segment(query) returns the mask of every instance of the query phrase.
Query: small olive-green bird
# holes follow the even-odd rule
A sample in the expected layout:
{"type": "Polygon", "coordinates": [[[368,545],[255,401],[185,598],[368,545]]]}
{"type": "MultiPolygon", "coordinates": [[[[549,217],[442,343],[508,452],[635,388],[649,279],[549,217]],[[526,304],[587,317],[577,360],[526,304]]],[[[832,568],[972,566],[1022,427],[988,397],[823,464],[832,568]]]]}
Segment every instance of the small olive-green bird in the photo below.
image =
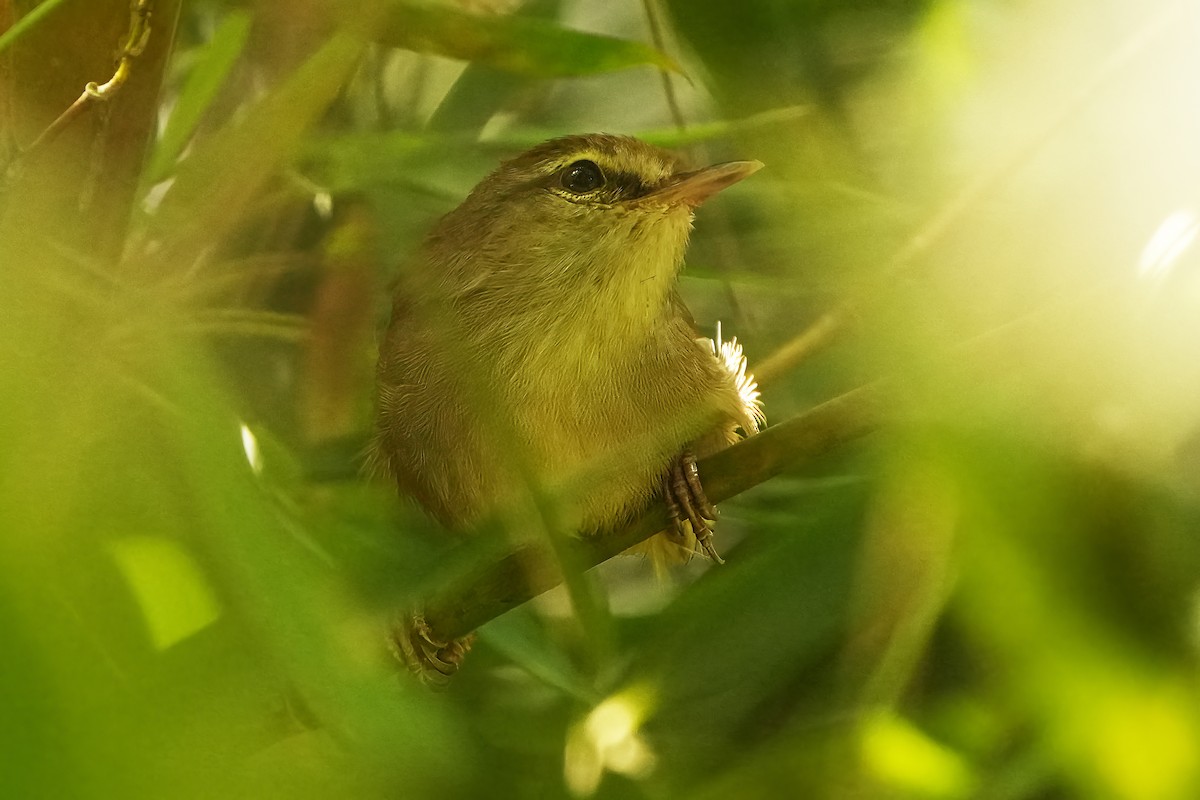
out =
{"type": "Polygon", "coordinates": [[[760,429],[763,419],[757,388],[736,343],[699,337],[676,287],[696,208],[711,196],[761,168],[759,161],[738,161],[687,171],[674,155],[628,136],[582,135],[550,140],[502,164],[436,225],[398,284],[391,322],[379,349],[376,427],[370,461],[446,526],[460,530],[493,513],[521,514],[537,508],[534,497],[555,497],[557,528],[598,536],[631,520],[657,497],[666,502],[677,524],[642,547],[659,563],[685,559],[697,550],[719,561],[711,542],[712,510],[700,485],[694,461],[760,429]]]}

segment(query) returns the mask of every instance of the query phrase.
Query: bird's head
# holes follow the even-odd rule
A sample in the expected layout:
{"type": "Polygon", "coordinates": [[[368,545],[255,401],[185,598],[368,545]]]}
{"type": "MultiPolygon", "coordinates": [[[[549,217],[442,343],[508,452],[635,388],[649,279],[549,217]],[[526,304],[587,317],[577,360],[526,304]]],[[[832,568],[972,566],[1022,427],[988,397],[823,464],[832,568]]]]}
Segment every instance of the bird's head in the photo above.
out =
{"type": "Polygon", "coordinates": [[[608,135],[579,135],[550,140],[506,162],[483,180],[460,206],[444,218],[430,238],[430,251],[453,290],[510,294],[520,292],[533,301],[548,290],[562,297],[588,293],[643,306],[661,300],[672,287],[681,264],[695,208],[715,193],[760,169],[760,161],[737,161],[688,171],[673,154],[631,137],[608,135]]]}

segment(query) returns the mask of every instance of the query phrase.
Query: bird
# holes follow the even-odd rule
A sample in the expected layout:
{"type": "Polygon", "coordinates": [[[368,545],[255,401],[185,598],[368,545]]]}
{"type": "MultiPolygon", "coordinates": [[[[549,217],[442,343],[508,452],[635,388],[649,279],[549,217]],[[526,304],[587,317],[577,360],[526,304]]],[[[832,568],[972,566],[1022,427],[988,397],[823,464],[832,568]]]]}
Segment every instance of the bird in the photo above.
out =
{"type": "MultiPolygon", "coordinates": [[[[586,536],[602,536],[630,521],[653,502],[665,502],[674,524],[639,547],[658,567],[699,554],[721,563],[711,539],[716,512],[704,495],[695,461],[759,431],[765,422],[758,389],[738,341],[700,335],[677,286],[696,209],[711,196],[762,168],[759,161],[734,161],[690,170],[677,155],[627,135],[587,134],[554,138],[503,162],[436,223],[396,282],[391,317],[378,349],[375,426],[368,456],[369,466],[451,531],[467,531],[490,515],[527,513],[540,497],[552,497],[556,528],[586,536]]],[[[414,614],[394,650],[416,673],[441,678],[455,672],[470,642],[443,642],[414,614]]]]}

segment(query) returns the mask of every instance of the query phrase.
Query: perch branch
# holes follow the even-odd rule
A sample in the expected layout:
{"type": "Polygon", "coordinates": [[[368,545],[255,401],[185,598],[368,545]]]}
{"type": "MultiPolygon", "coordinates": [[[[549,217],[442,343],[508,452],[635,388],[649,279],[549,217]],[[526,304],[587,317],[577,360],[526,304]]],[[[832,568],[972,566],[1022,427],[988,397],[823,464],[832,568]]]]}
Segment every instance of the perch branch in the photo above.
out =
{"type": "MultiPolygon", "coordinates": [[[[706,494],[714,502],[721,502],[770,479],[790,465],[824,454],[869,432],[880,425],[888,398],[882,384],[870,384],[842,395],[699,462],[706,494]]],[[[521,546],[451,582],[424,605],[424,619],[437,636],[449,639],[465,636],[487,622],[563,582],[559,556],[544,544],[521,546]]],[[[629,526],[611,535],[571,539],[567,544],[567,562],[589,570],[669,526],[665,506],[655,505],[629,526]]]]}

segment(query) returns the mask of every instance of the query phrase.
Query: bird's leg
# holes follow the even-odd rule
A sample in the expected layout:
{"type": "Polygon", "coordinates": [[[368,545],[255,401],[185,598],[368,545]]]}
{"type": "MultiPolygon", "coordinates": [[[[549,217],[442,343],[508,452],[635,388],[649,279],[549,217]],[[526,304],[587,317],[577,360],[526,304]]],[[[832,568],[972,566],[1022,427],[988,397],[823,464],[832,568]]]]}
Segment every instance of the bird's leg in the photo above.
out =
{"type": "Polygon", "coordinates": [[[462,662],[474,643],[475,633],[448,642],[440,641],[419,612],[399,618],[392,628],[390,642],[393,654],[402,663],[424,684],[443,689],[461,666],[462,662]]]}
{"type": "Polygon", "coordinates": [[[718,511],[708,500],[701,485],[694,455],[688,450],[684,450],[672,464],[663,479],[663,496],[677,534],[686,540],[685,524],[689,525],[696,539],[698,549],[717,564],[725,564],[712,543],[712,523],[717,519],[718,511]]]}

